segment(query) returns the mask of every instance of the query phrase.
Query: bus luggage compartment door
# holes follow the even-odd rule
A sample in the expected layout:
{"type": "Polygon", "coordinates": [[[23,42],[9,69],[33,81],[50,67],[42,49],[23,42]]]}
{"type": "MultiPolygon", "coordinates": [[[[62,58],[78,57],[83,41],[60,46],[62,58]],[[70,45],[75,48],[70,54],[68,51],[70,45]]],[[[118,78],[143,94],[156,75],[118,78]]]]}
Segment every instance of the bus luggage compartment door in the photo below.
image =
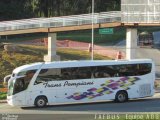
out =
{"type": "Polygon", "coordinates": [[[151,84],[142,84],[144,85],[140,85],[139,88],[139,93],[140,97],[150,96],[151,94],[151,84]]]}
{"type": "Polygon", "coordinates": [[[74,89],[60,89],[62,90],[57,90],[55,98],[56,98],[56,103],[63,103],[66,102],[64,103],[71,102],[72,102],[72,99],[68,99],[67,97],[74,91],[76,90],[74,89]]]}

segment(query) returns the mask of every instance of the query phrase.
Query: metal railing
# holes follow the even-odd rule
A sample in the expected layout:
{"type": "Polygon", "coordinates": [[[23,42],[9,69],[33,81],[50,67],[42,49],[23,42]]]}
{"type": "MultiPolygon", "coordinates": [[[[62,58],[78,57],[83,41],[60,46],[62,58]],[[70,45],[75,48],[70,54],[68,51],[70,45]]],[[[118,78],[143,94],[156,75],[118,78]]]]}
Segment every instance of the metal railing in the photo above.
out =
{"type": "MultiPolygon", "coordinates": [[[[40,18],[24,19],[20,20],[6,21],[0,22],[0,31],[20,30],[30,29],[39,28],[45,28],[56,27],[73,26],[78,26],[83,25],[92,24],[92,14],[83,14],[81,15],[76,15],[66,16],[58,17],[44,18],[40,18]]],[[[94,24],[101,23],[119,22],[121,22],[121,11],[110,11],[112,12],[108,12],[94,13],[94,24]]]]}

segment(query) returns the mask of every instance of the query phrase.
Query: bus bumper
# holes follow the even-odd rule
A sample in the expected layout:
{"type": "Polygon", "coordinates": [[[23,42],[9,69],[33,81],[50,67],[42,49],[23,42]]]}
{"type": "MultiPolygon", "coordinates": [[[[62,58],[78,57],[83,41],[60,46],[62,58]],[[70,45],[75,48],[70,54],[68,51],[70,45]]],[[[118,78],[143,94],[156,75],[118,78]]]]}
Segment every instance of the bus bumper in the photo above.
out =
{"type": "Polygon", "coordinates": [[[12,106],[16,106],[23,107],[28,106],[23,103],[25,102],[19,99],[15,96],[7,96],[7,103],[12,106]]]}
{"type": "Polygon", "coordinates": [[[15,96],[14,97],[10,96],[7,96],[7,103],[12,106],[18,106],[22,105],[22,102],[17,100],[15,96]]]}

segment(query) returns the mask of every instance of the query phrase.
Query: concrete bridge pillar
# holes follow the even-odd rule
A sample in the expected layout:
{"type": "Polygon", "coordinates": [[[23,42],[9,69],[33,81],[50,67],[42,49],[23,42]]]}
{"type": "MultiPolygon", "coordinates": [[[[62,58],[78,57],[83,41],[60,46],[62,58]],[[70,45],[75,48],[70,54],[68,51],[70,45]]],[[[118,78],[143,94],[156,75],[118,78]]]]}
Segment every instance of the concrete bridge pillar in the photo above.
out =
{"type": "Polygon", "coordinates": [[[48,33],[48,55],[46,55],[44,56],[44,60],[45,62],[58,61],[60,60],[60,56],[56,55],[56,49],[57,51],[56,42],[57,38],[56,35],[58,34],[54,33],[48,33]]]}
{"type": "Polygon", "coordinates": [[[136,57],[137,42],[137,28],[127,28],[126,39],[126,59],[135,59],[136,57]]]}

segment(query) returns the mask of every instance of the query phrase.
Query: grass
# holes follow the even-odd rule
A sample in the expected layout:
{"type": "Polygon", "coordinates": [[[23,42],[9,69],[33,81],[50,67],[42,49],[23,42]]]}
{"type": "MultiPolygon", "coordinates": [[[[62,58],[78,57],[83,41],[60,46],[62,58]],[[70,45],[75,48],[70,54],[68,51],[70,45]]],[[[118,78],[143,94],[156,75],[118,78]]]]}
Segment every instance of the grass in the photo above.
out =
{"type": "Polygon", "coordinates": [[[3,84],[0,84],[0,88],[3,88],[4,87],[3,84]]]}
{"type": "MultiPolygon", "coordinates": [[[[71,49],[67,49],[67,51],[66,51],[63,49],[59,49],[58,51],[58,55],[60,55],[63,61],[64,60],[90,60],[91,58],[90,53],[86,51],[75,50],[71,49]]],[[[94,60],[97,60],[110,59],[109,57],[103,56],[96,54],[94,54],[94,60]]]]}
{"type": "Polygon", "coordinates": [[[3,100],[7,98],[7,94],[4,92],[0,92],[0,100],[3,100]]]}
{"type": "Polygon", "coordinates": [[[4,43],[9,42],[13,42],[13,43],[25,41],[39,39],[46,37],[47,37],[47,34],[45,33],[30,33],[26,34],[15,35],[11,35],[7,36],[7,38],[6,40],[6,36],[1,36],[0,42],[6,42],[4,43]]]}
{"type": "Polygon", "coordinates": [[[3,100],[7,98],[7,93],[3,91],[4,87],[3,83],[1,81],[0,84],[0,100],[3,100]]]}
{"type": "MultiPolygon", "coordinates": [[[[103,35],[99,34],[99,29],[95,29],[94,32],[94,43],[96,44],[100,44],[113,45],[119,42],[120,40],[125,39],[126,35],[126,28],[122,27],[115,27],[117,28],[113,28],[114,33],[112,34],[105,34],[103,35]]],[[[86,42],[90,43],[91,41],[91,30],[80,30],[78,31],[74,31],[58,32],[57,35],[57,39],[60,40],[70,40],[86,42]]],[[[0,42],[19,42],[28,40],[32,40],[45,38],[47,37],[47,33],[29,33],[31,34],[14,35],[12,35],[8,36],[8,40],[5,40],[5,36],[3,36],[1,37],[0,42]]],[[[138,33],[145,31],[151,32],[160,31],[160,28],[158,27],[138,27],[138,33]]]]}
{"type": "MultiPolygon", "coordinates": [[[[12,55],[7,54],[6,52],[1,49],[0,52],[1,59],[0,62],[0,81],[2,81],[5,76],[12,73],[13,69],[19,66],[26,64],[37,62],[43,62],[43,57],[46,53],[47,55],[47,49],[41,46],[22,45],[21,45],[20,47],[23,49],[23,52],[19,53],[15,53],[12,55]]],[[[90,58],[90,53],[86,51],[82,51],[78,50],[60,48],[57,53],[61,58],[61,60],[89,60],[90,58]]],[[[110,58],[99,55],[95,54],[95,59],[100,59],[98,60],[104,59],[108,59],[110,58]]]]}
{"type": "MultiPolygon", "coordinates": [[[[97,44],[101,43],[105,43],[111,45],[117,43],[120,39],[124,39],[125,37],[125,29],[123,28],[114,28],[114,34],[99,34],[99,29],[95,29],[94,32],[94,42],[97,44]]],[[[91,30],[85,30],[81,31],[76,31],[62,32],[58,33],[58,39],[61,40],[67,39],[70,40],[80,41],[85,42],[89,42],[87,43],[91,42],[91,30]]]]}
{"type": "MultiPolygon", "coordinates": [[[[13,69],[15,69],[17,67],[22,65],[31,63],[36,62],[43,62],[43,57],[46,53],[47,55],[47,48],[41,46],[23,45],[18,46],[21,47],[23,50],[23,52],[19,53],[15,53],[10,55],[6,53],[6,52],[1,49],[0,50],[0,57],[1,55],[0,62],[0,81],[3,81],[3,78],[7,75],[12,73],[13,69]]],[[[89,60],[90,58],[90,53],[86,51],[77,50],[73,49],[60,48],[61,49],[58,49],[57,53],[61,58],[61,60],[89,60]]],[[[110,59],[110,58],[96,54],[94,55],[94,59],[104,60],[105,59],[110,59]]],[[[2,92],[0,92],[0,100],[2,99],[6,99],[6,93],[2,92]]],[[[3,86],[4,85],[0,84],[0,88],[3,88],[3,86]]]]}
{"type": "MultiPolygon", "coordinates": [[[[109,45],[117,43],[118,41],[125,38],[125,29],[123,28],[117,27],[119,28],[114,28],[114,34],[105,34],[103,35],[99,34],[99,29],[95,29],[94,32],[94,42],[95,44],[104,43],[109,44],[109,45]]],[[[81,30],[79,31],[75,31],[59,32],[57,34],[57,39],[60,40],[70,40],[86,42],[90,43],[91,41],[91,30],[81,30]]],[[[29,40],[40,39],[48,37],[46,33],[40,33],[42,34],[36,33],[33,34],[29,34],[15,35],[8,36],[8,40],[5,40],[5,36],[1,36],[3,37],[0,39],[1,42],[19,42],[29,40]]]]}

